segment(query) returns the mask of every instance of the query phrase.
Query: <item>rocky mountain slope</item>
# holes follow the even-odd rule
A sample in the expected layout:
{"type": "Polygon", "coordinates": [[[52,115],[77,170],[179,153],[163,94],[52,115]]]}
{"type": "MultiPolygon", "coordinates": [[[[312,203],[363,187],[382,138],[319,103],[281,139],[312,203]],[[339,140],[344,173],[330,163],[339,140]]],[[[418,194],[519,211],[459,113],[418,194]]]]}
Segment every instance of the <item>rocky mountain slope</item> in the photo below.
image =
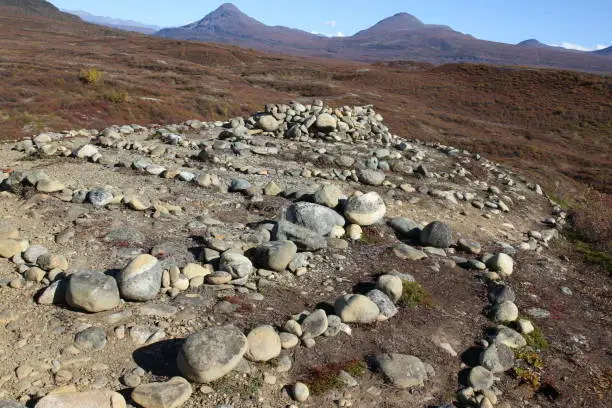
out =
{"type": "Polygon", "coordinates": [[[603,331],[610,312],[596,297],[606,295],[591,271],[569,265],[553,250],[568,214],[543,196],[539,186],[476,153],[393,134],[372,106],[334,107],[317,100],[310,103],[271,104],[253,115],[216,122],[193,120],[174,125],[145,127],[134,125],[44,133],[20,142],[1,146],[0,198],[0,353],[4,362],[0,370],[2,406],[46,408],[121,407],[264,407],[295,406],[479,407],[554,406],[605,406],[609,334],[603,331]],[[588,383],[592,393],[581,392],[588,383]]]}
{"type": "Polygon", "coordinates": [[[463,62],[474,62],[511,65],[523,65],[565,68],[597,72],[612,72],[612,62],[597,55],[566,50],[556,47],[527,47],[488,41],[458,32],[447,26],[425,24],[409,13],[400,13],[385,19],[371,27],[349,37],[328,38],[285,27],[270,27],[246,15],[233,5],[228,3],[221,6],[199,21],[185,26],[160,30],[156,35],[167,38],[225,43],[263,50],[297,55],[369,61],[394,60],[412,60],[436,63],[463,62]]]}

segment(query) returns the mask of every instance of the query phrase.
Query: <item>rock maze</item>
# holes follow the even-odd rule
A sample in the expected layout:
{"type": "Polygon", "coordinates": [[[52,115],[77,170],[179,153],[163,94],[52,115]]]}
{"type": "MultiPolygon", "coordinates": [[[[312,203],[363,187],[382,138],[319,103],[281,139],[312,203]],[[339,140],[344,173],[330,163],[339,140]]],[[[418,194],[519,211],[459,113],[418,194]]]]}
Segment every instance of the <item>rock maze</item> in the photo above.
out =
{"type": "Polygon", "coordinates": [[[519,310],[510,280],[521,271],[520,252],[543,253],[565,223],[566,213],[545,198],[540,187],[476,153],[392,135],[372,106],[331,108],[316,100],[310,104],[297,103],[269,105],[251,117],[211,123],[191,121],[175,125],[115,126],[104,129],[42,134],[0,149],[10,165],[0,173],[0,200],[5,202],[0,222],[0,290],[15,302],[28,303],[27,311],[1,303],[0,320],[7,332],[28,343],[54,342],[46,354],[37,349],[0,370],[1,401],[0,407],[232,407],[316,406],[331,397],[336,406],[368,406],[386,401],[392,406],[482,407],[509,406],[499,385],[530,349],[527,339],[537,328],[537,314],[519,310]],[[428,354],[428,348],[382,347],[359,358],[367,374],[364,380],[344,367],[333,374],[342,379],[323,394],[315,393],[321,381],[295,371],[295,363],[303,353],[344,353],[335,340],[366,337],[369,330],[387,330],[391,337],[409,336],[400,329],[406,316],[424,313],[454,313],[451,306],[429,299],[430,281],[422,282],[418,274],[425,270],[447,280],[470,281],[469,305],[483,301],[472,293],[480,288],[486,295],[479,312],[465,318],[465,323],[488,321],[484,332],[479,325],[467,331],[475,336],[455,342],[435,341],[438,358],[428,354]],[[297,310],[287,289],[311,301],[313,307],[297,310]],[[25,313],[39,318],[46,329],[21,327],[25,313]],[[40,227],[28,223],[32,211],[45,221],[40,227]],[[468,363],[457,345],[476,350],[468,363]],[[439,363],[454,358],[456,369],[439,363]]]}

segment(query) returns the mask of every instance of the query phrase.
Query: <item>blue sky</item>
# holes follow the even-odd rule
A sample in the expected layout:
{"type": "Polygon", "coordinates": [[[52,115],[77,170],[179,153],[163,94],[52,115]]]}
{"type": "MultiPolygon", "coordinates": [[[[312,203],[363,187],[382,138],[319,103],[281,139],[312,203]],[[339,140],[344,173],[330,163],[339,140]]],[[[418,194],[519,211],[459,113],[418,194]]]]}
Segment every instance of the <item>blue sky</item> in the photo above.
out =
{"type": "MultiPolygon", "coordinates": [[[[268,25],[282,25],[329,35],[350,35],[398,12],[411,13],[426,23],[448,25],[457,30],[484,39],[509,43],[516,43],[529,38],[535,38],[546,44],[561,45],[571,48],[594,49],[612,45],[612,0],[584,0],[580,1],[560,0],[313,0],[299,3],[282,0],[234,0],[234,4],[248,15],[268,25]]],[[[50,0],[59,8],[73,10],[83,10],[96,15],[127,19],[165,27],[182,25],[198,20],[225,2],[202,0],[50,0]]]]}

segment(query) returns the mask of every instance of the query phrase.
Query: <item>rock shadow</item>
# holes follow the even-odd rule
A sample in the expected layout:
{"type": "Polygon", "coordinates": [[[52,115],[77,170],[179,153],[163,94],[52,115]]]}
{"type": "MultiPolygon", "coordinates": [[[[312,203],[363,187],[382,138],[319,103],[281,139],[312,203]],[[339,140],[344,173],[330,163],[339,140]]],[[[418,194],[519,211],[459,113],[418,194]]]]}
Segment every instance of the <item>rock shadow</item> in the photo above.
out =
{"type": "Polygon", "coordinates": [[[474,367],[480,365],[480,356],[484,348],[476,346],[472,346],[461,353],[460,358],[463,363],[470,367],[474,367]]]}
{"type": "Polygon", "coordinates": [[[171,377],[181,375],[177,365],[177,359],[178,353],[185,339],[169,339],[146,345],[135,350],[132,354],[133,359],[140,367],[156,376],[164,376],[171,377]]]}

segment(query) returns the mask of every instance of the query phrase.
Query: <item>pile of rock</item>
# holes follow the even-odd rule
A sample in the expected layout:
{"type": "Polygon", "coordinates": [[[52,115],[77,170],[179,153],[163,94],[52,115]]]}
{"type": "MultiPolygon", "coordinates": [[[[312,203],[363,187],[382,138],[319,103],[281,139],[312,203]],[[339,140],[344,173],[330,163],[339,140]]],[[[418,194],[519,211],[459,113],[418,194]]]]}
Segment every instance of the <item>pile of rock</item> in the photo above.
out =
{"type": "Polygon", "coordinates": [[[282,137],[304,141],[314,138],[328,140],[326,141],[375,142],[381,144],[388,144],[394,139],[387,127],[382,124],[383,117],[375,112],[371,105],[350,107],[346,106],[335,109],[324,105],[320,99],[310,104],[305,105],[295,101],[290,104],[266,104],[264,111],[257,113],[245,120],[237,118],[229,122],[229,126],[232,134],[238,137],[243,137],[253,134],[255,130],[272,134],[282,137]]]}

